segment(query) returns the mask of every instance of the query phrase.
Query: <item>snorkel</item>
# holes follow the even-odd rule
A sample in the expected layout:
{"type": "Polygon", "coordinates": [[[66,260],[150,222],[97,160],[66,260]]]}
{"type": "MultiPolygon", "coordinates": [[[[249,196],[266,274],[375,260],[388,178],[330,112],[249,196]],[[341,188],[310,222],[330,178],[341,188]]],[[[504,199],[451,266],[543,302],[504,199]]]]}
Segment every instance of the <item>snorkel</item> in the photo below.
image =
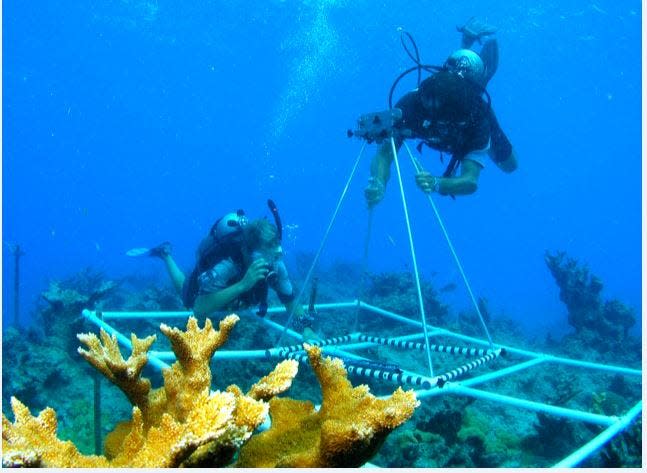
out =
{"type": "Polygon", "coordinates": [[[276,205],[272,199],[268,199],[267,204],[273,216],[277,230],[277,237],[280,244],[282,240],[282,225],[280,216],[276,205]]]}

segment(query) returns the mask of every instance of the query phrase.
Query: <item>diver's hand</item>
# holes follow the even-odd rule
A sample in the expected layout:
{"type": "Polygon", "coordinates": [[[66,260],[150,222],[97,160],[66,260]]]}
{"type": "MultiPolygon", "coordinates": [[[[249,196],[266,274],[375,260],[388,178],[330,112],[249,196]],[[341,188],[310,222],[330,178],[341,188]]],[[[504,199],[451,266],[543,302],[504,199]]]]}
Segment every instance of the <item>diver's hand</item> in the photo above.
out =
{"type": "Polygon", "coordinates": [[[438,192],[439,188],[439,180],[440,178],[433,176],[429,173],[425,171],[421,171],[416,176],[416,183],[421,190],[426,193],[438,192]]]}
{"type": "Polygon", "coordinates": [[[385,184],[380,178],[376,177],[369,177],[368,184],[364,190],[365,198],[369,208],[371,208],[381,201],[384,197],[385,191],[385,184]]]}
{"type": "Polygon", "coordinates": [[[474,42],[478,40],[480,44],[483,37],[495,34],[498,29],[480,20],[476,17],[472,17],[462,26],[457,26],[457,30],[462,33],[462,45],[465,49],[471,47],[474,42]]]}
{"type": "Polygon", "coordinates": [[[241,282],[242,287],[246,291],[251,290],[258,282],[266,278],[269,271],[269,265],[263,258],[259,258],[252,263],[247,270],[241,282]]]}

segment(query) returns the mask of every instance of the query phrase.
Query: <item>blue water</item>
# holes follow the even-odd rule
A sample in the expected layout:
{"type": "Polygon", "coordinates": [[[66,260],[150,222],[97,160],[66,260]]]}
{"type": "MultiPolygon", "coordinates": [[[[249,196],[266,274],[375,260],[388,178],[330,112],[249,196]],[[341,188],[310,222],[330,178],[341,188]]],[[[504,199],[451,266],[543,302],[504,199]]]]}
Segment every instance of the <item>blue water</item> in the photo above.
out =
{"type": "MultiPolygon", "coordinates": [[[[471,197],[435,199],[475,292],[488,298],[493,312],[503,312],[533,330],[566,330],[565,309],[543,260],[544,251],[564,250],[589,266],[605,283],[604,298],[618,298],[641,312],[641,4],[637,1],[385,1],[254,1],[208,1],[124,0],[73,2],[4,2],[3,32],[3,242],[20,244],[26,252],[21,268],[22,317],[26,320],[49,280],[65,278],[90,265],[113,277],[130,274],[165,278],[160,262],[125,257],[126,249],[171,240],[178,262],[189,270],[195,247],[217,216],[242,207],[250,217],[269,215],[264,201],[274,198],[289,229],[285,245],[288,256],[317,249],[362,143],[345,135],[361,113],[384,109],[392,80],[411,64],[400,45],[397,27],[403,27],[415,36],[424,62],[438,64],[460,43],[454,27],[476,14],[499,28],[500,68],[488,88],[500,122],[516,149],[521,167],[509,176],[490,165],[482,172],[479,191],[471,197]]],[[[401,160],[420,271],[440,286],[454,281],[460,288],[444,297],[457,309],[470,304],[429,204],[414,182],[410,164],[401,160]]],[[[384,202],[376,209],[370,249],[370,270],[412,268],[397,182],[392,178],[384,202]]],[[[374,146],[367,148],[325,250],[324,261],[361,259],[368,218],[362,195],[374,146]]],[[[3,323],[13,319],[13,260],[7,244],[3,246],[3,323]]],[[[424,151],[424,166],[436,175],[444,170],[436,152],[424,151]]],[[[412,76],[396,92],[396,97],[414,86],[412,76]]]]}

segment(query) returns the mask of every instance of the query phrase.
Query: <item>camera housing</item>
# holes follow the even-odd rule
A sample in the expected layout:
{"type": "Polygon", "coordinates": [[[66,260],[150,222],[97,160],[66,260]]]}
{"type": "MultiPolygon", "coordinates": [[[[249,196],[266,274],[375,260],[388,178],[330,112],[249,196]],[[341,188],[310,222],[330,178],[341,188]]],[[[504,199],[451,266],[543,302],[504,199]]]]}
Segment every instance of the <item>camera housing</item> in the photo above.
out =
{"type": "Polygon", "coordinates": [[[348,130],[347,134],[350,137],[354,136],[366,140],[369,144],[373,142],[380,144],[384,141],[392,137],[408,137],[412,135],[410,130],[396,127],[402,120],[402,111],[398,107],[383,111],[370,113],[361,115],[357,122],[357,130],[348,130]]]}

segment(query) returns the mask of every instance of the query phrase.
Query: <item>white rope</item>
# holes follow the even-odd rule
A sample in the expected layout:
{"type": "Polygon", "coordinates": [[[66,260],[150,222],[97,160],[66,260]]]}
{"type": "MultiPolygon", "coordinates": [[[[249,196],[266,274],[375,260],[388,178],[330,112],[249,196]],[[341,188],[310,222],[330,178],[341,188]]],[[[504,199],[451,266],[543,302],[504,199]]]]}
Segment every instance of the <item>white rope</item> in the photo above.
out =
{"type": "Polygon", "coordinates": [[[372,233],[372,227],[374,206],[368,208],[368,215],[367,230],[364,245],[364,254],[361,268],[360,285],[358,292],[357,303],[355,314],[355,318],[353,326],[353,332],[358,331],[359,316],[361,309],[361,300],[365,294],[366,288],[368,269],[368,262],[370,238],[372,233]]]}
{"type": "Polygon", "coordinates": [[[294,300],[292,309],[289,316],[284,329],[277,340],[276,345],[279,347],[285,334],[290,327],[294,316],[295,309],[299,303],[311,278],[333,226],[354,175],[357,169],[367,142],[364,142],[358,155],[348,179],[340,197],[330,222],[327,228],[319,248],[311,265],[299,293],[298,297],[294,300]]]}
{"type": "MultiPolygon", "coordinates": [[[[470,285],[458,256],[456,252],[437,208],[430,194],[427,194],[428,199],[433,209],[441,229],[449,247],[451,253],[455,261],[473,304],[478,315],[483,329],[489,342],[491,348],[495,349],[489,332],[475,298],[470,285]]],[[[417,173],[420,173],[423,169],[420,164],[413,155],[406,142],[404,144],[415,168],[417,173]]]]}
{"type": "Polygon", "coordinates": [[[433,377],[433,367],[431,357],[431,352],[429,348],[429,339],[427,327],[426,318],[422,296],[421,287],[413,239],[408,212],[400,168],[397,155],[397,151],[393,137],[392,136],[390,141],[394,160],[397,172],[398,179],[407,229],[412,259],[418,298],[426,347],[426,351],[430,376],[433,377]]]}

